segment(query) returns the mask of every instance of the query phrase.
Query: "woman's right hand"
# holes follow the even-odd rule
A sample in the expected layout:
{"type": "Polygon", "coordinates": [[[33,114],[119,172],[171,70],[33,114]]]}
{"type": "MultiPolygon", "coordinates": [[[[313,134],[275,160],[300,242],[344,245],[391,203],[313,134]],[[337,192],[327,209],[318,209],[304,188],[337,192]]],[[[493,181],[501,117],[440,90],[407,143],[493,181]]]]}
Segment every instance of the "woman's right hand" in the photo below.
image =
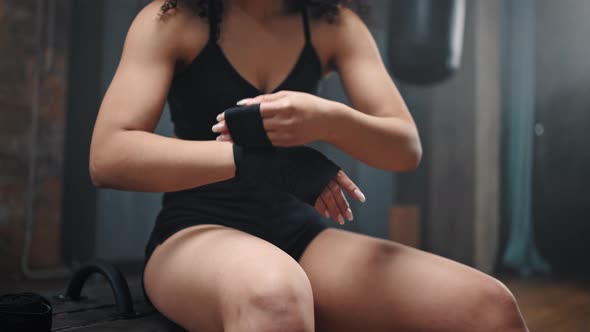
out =
{"type": "Polygon", "coordinates": [[[352,222],[354,217],[348,201],[344,195],[345,191],[352,197],[364,203],[366,199],[364,195],[358,187],[343,171],[339,171],[335,178],[331,181],[318,198],[315,205],[316,210],[327,218],[331,218],[342,225],[345,223],[345,218],[352,222]]]}

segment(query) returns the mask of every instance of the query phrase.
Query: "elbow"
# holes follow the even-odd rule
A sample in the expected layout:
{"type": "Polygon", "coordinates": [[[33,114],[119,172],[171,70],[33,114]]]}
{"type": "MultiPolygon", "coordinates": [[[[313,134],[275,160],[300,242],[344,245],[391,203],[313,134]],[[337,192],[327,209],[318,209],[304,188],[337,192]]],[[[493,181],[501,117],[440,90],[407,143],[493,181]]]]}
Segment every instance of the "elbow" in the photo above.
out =
{"type": "Polygon", "coordinates": [[[407,154],[408,155],[406,159],[405,168],[403,171],[413,171],[417,169],[419,167],[422,160],[423,152],[422,147],[420,143],[416,143],[412,148],[410,148],[407,154]]]}
{"type": "Polygon", "coordinates": [[[127,158],[122,147],[125,142],[116,132],[110,132],[101,136],[93,136],[90,149],[89,160],[89,173],[92,184],[96,187],[105,189],[126,190],[122,185],[128,173],[128,168],[126,168],[127,158]],[[103,138],[108,136],[108,139],[103,138]]]}
{"type": "Polygon", "coordinates": [[[416,137],[412,142],[408,142],[404,150],[393,154],[394,156],[391,161],[390,170],[397,172],[410,172],[415,170],[419,167],[422,160],[423,154],[423,150],[419,138],[416,137]]]}
{"type": "Polygon", "coordinates": [[[422,160],[423,154],[423,150],[420,138],[416,130],[409,138],[408,142],[406,145],[406,156],[405,160],[404,167],[401,171],[406,171],[406,172],[415,170],[419,167],[422,160]]]}
{"type": "Polygon", "coordinates": [[[104,172],[103,168],[100,165],[95,159],[96,158],[91,158],[89,165],[89,172],[92,183],[95,187],[102,188],[107,188],[106,184],[104,172]]]}
{"type": "Polygon", "coordinates": [[[112,188],[110,184],[110,180],[111,167],[108,166],[108,161],[96,153],[91,153],[90,157],[89,166],[89,172],[91,181],[93,185],[99,188],[112,188]]]}

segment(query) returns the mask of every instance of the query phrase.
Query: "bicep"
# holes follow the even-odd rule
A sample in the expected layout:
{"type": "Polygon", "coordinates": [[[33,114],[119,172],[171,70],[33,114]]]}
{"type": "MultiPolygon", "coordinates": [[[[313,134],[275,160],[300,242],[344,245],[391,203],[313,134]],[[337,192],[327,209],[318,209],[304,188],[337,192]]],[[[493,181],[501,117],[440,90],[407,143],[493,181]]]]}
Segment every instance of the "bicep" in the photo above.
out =
{"type": "Polygon", "coordinates": [[[163,109],[174,72],[175,60],[168,44],[160,44],[158,32],[154,30],[160,27],[153,22],[143,22],[139,15],[128,32],[120,62],[113,78],[103,99],[95,125],[95,136],[112,133],[119,130],[139,130],[151,132],[155,130],[163,109]]]}
{"type": "Polygon", "coordinates": [[[133,59],[122,60],[119,67],[104,97],[96,123],[97,127],[104,125],[114,129],[153,131],[157,124],[165,103],[172,75],[173,69],[168,69],[165,65],[156,63],[151,66],[133,62],[133,59]]]}
{"type": "Polygon", "coordinates": [[[410,121],[412,120],[404,101],[389,74],[384,64],[375,40],[366,26],[358,16],[348,10],[343,10],[338,33],[339,37],[335,49],[334,63],[339,74],[347,94],[354,108],[360,111],[371,115],[383,117],[396,117],[410,121]]]}

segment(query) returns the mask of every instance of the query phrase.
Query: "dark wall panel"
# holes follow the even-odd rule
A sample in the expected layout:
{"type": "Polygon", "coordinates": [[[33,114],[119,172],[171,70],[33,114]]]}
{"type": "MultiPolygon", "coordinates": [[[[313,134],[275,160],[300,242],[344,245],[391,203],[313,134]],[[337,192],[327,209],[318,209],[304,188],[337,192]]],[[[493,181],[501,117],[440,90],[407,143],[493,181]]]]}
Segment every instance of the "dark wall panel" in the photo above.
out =
{"type": "Polygon", "coordinates": [[[536,131],[533,200],[533,214],[538,245],[543,255],[558,269],[590,271],[589,257],[590,247],[590,141],[588,137],[590,126],[590,48],[588,40],[590,33],[590,2],[583,0],[566,0],[562,1],[541,0],[537,1],[536,49],[536,131]]]}

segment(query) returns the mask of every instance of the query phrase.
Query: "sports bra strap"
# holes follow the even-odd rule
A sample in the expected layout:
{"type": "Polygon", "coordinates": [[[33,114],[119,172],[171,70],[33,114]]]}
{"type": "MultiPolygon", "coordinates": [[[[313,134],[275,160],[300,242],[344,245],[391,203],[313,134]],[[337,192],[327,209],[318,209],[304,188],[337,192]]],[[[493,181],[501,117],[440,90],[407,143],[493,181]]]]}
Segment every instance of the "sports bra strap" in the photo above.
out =
{"type": "Polygon", "coordinates": [[[306,6],[304,1],[302,1],[301,9],[303,18],[304,27],[305,39],[307,43],[311,43],[311,37],[310,22],[308,10],[307,6],[306,6]]]}
{"type": "Polygon", "coordinates": [[[208,9],[209,31],[209,42],[217,43],[218,36],[219,32],[220,16],[216,3],[216,1],[212,0],[208,0],[208,9]]]}

